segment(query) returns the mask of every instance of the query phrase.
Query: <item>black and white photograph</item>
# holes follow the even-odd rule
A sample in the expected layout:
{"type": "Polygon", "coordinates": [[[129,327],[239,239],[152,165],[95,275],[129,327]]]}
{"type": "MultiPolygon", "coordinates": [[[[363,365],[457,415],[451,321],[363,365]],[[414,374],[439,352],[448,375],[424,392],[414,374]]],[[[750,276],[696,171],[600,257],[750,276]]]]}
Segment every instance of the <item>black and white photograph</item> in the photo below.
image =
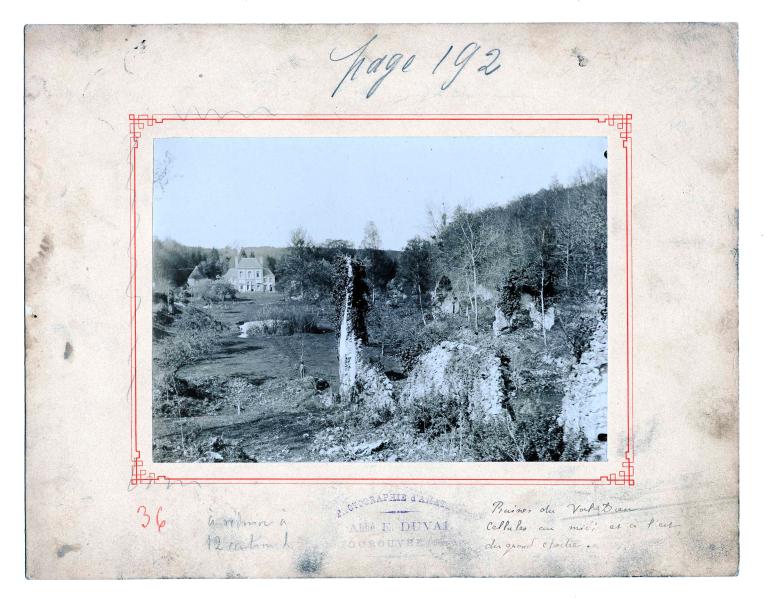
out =
{"type": "Polygon", "coordinates": [[[153,145],[152,254],[152,409],[154,461],[175,463],[398,462],[575,462],[608,460],[607,145],[606,137],[465,137],[156,138],[153,145]]]}

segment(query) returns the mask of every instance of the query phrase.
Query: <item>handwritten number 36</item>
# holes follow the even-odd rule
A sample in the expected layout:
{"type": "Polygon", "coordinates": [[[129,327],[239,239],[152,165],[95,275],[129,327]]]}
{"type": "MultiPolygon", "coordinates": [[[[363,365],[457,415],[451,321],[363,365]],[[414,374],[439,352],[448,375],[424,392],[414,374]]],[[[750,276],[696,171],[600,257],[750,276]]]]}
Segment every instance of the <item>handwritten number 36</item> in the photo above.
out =
{"type": "MultiPolygon", "coordinates": [[[[137,514],[140,514],[142,519],[146,519],[146,522],[141,523],[141,527],[145,529],[151,524],[152,520],[151,516],[148,514],[146,506],[142,505],[137,508],[137,514]]],[[[158,532],[161,532],[162,528],[166,526],[166,522],[164,519],[160,520],[160,513],[162,510],[162,506],[159,506],[155,514],[155,522],[158,532]]]]}

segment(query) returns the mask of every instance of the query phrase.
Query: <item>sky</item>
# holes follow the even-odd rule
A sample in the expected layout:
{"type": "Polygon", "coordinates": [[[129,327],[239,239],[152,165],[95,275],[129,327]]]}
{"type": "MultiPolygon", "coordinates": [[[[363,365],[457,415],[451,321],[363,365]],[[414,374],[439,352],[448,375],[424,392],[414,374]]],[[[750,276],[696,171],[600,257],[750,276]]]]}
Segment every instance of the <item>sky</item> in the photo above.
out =
{"type": "Polygon", "coordinates": [[[154,141],[155,180],[153,190],[153,236],[162,239],[170,238],[184,244],[207,247],[242,246],[289,246],[290,231],[302,226],[314,242],[340,238],[359,245],[368,221],[376,223],[384,249],[400,250],[411,237],[429,235],[428,209],[452,211],[458,204],[471,209],[500,205],[550,185],[554,177],[566,185],[581,167],[591,166],[606,170],[607,137],[408,137],[242,138],[159,138],[154,141]]]}

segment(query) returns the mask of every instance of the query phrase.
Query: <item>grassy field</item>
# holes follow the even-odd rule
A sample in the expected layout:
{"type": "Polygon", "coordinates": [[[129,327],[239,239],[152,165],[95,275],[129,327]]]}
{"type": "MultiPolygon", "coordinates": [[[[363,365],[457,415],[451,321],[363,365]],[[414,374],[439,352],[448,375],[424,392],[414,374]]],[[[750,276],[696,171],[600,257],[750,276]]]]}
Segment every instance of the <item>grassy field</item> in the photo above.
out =
{"type": "MultiPolygon", "coordinates": [[[[175,462],[203,459],[210,450],[230,461],[311,461],[310,448],[315,434],[327,426],[328,408],[318,403],[319,398],[328,399],[338,384],[337,340],[334,331],[322,333],[295,333],[291,335],[253,335],[241,337],[240,325],[258,318],[265,308],[280,308],[290,304],[277,294],[263,294],[210,308],[213,315],[225,325],[214,351],[203,359],[181,367],[176,376],[185,384],[185,409],[182,415],[154,415],[155,461],[175,462]],[[229,399],[227,387],[232,381],[244,381],[246,390],[240,413],[229,399]],[[298,372],[302,356],[305,370],[303,379],[298,372]]],[[[311,310],[320,310],[319,318],[327,320],[329,306],[322,310],[314,306],[311,310]]]]}
{"type": "Polygon", "coordinates": [[[298,333],[291,335],[259,335],[241,338],[239,325],[254,320],[262,306],[286,304],[281,295],[275,294],[261,294],[251,299],[228,303],[223,307],[216,309],[215,316],[227,325],[227,332],[222,337],[218,350],[207,359],[185,367],[178,373],[181,378],[192,380],[214,376],[230,378],[239,376],[257,386],[268,380],[282,377],[289,378],[298,377],[298,369],[302,354],[307,376],[320,377],[328,381],[338,382],[338,365],[335,333],[298,333]]]}
{"type": "Polygon", "coordinates": [[[221,342],[221,348],[207,359],[183,368],[178,372],[181,378],[192,381],[214,376],[229,378],[238,377],[246,380],[255,385],[259,385],[270,379],[298,377],[300,357],[303,349],[306,376],[319,377],[336,384],[338,380],[338,365],[335,333],[315,334],[296,334],[289,336],[265,335],[243,338],[238,337],[239,332],[234,332],[221,342]]]}

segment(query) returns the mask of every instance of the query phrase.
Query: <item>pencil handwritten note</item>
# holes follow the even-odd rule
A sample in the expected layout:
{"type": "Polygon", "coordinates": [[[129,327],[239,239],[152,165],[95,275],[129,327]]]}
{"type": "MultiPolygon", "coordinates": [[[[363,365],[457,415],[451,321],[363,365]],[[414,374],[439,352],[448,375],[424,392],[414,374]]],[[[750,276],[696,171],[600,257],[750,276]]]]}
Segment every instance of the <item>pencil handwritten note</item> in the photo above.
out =
{"type": "Polygon", "coordinates": [[[365,94],[365,98],[372,97],[385,80],[395,73],[408,74],[428,70],[420,63],[427,63],[432,76],[445,78],[440,82],[439,89],[444,92],[449,89],[465,69],[472,70],[485,76],[490,76],[501,68],[501,48],[485,48],[474,40],[465,44],[450,44],[436,61],[429,62],[428,58],[417,59],[416,53],[393,51],[381,53],[376,51],[381,44],[376,34],[359,47],[346,54],[333,49],[329,56],[330,61],[348,67],[332,92],[330,97],[335,97],[344,85],[349,85],[357,78],[371,83],[365,94]],[[476,70],[467,68],[476,63],[476,70]]]}

